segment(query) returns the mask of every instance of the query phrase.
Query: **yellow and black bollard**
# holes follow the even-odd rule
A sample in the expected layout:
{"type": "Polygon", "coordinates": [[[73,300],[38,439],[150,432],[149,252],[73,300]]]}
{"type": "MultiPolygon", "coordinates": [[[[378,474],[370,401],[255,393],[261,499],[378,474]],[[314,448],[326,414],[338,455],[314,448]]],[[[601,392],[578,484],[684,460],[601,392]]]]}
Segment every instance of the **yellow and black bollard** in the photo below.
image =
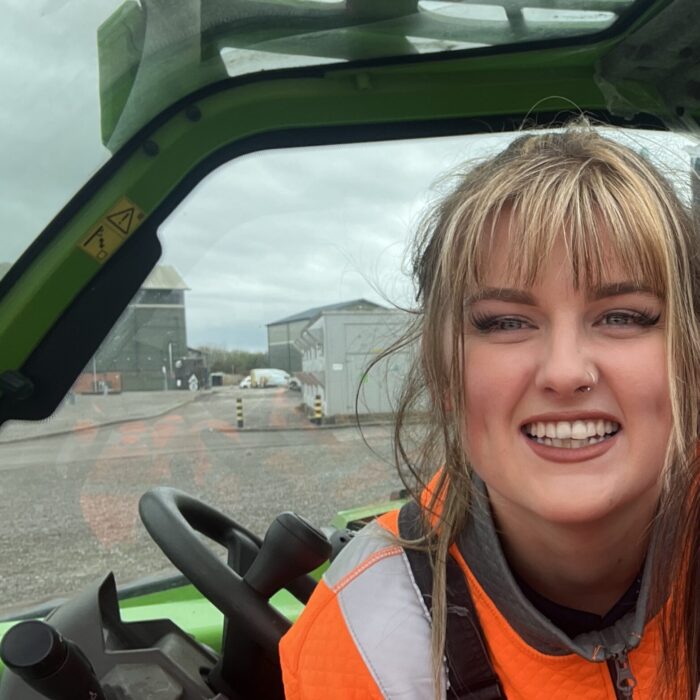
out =
{"type": "Polygon", "coordinates": [[[236,398],[236,404],[237,428],[243,428],[244,426],[243,411],[242,398],[236,398]]]}
{"type": "Polygon", "coordinates": [[[316,395],[314,402],[314,415],[313,422],[317,425],[322,425],[322,400],[320,395],[316,395]]]}

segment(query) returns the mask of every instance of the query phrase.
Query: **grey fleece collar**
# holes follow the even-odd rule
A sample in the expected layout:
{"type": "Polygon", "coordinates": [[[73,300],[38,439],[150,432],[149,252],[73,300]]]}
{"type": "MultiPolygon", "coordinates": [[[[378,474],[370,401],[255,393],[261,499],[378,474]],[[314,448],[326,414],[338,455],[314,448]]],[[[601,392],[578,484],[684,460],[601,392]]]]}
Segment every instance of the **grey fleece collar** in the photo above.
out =
{"type": "Polygon", "coordinates": [[[498,538],[488,502],[485,484],[475,476],[475,492],[469,522],[457,541],[459,549],[480,585],[520,637],[529,645],[542,653],[556,656],[574,653],[588,660],[602,661],[635,648],[640,642],[646,619],[651,579],[652,555],[651,549],[646,559],[639,596],[636,607],[606,629],[580,634],[572,639],[554,625],[535,608],[523,594],[514,579],[507,563],[498,538]]]}

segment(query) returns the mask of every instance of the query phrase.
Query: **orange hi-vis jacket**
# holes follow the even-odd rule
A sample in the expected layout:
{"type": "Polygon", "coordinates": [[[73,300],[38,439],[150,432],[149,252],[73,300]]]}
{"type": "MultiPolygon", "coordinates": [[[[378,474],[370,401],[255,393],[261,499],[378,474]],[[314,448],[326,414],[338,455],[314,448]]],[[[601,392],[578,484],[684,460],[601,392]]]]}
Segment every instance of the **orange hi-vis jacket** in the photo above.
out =
{"type": "MultiPolygon", "coordinates": [[[[282,639],[280,649],[286,700],[433,700],[435,693],[432,678],[430,618],[402,548],[393,541],[398,532],[398,512],[386,514],[363,529],[342,551],[324,575],[299,619],[282,639]]],[[[648,555],[636,608],[604,630],[588,632],[571,639],[548,620],[523,596],[506,563],[487,503],[477,497],[468,525],[451,551],[467,579],[492,661],[508,700],[662,700],[655,683],[658,658],[658,617],[645,620],[652,557],[648,555]],[[615,688],[617,684],[633,686],[631,695],[615,688]]]]}

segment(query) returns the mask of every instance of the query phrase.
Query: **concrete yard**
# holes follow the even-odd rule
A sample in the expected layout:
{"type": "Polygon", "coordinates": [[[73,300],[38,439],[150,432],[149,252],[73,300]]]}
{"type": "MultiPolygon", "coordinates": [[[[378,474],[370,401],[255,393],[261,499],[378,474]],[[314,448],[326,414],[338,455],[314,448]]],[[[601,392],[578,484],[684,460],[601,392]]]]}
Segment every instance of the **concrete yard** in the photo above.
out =
{"type": "Polygon", "coordinates": [[[367,447],[356,427],[314,427],[299,410],[300,394],[282,389],[246,390],[228,387],[208,392],[167,392],[77,397],[75,405],[65,404],[53,418],[41,423],[6,426],[0,433],[0,517],[4,525],[0,534],[0,615],[45,601],[70,595],[112,569],[120,583],[172,570],[166,558],[151,541],[138,517],[138,499],[151,485],[171,485],[204,499],[261,536],[277,513],[292,509],[319,525],[327,525],[338,510],[386,499],[400,484],[391,460],[390,426],[366,427],[367,447]],[[238,396],[244,400],[245,429],[237,431],[235,407],[238,396]]]}

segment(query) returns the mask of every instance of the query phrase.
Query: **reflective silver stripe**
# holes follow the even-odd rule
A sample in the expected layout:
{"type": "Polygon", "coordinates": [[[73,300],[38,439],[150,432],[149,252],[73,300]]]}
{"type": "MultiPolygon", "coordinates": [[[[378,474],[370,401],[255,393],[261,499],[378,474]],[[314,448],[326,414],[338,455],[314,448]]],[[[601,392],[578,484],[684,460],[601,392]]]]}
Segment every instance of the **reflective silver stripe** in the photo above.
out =
{"type": "Polygon", "coordinates": [[[392,543],[391,536],[380,526],[372,524],[359,533],[344,550],[324,576],[326,582],[335,592],[348,629],[371,675],[387,700],[434,700],[430,647],[430,618],[414,579],[402,548],[392,543]]]}
{"type": "Polygon", "coordinates": [[[334,561],[331,567],[324,573],[323,578],[328,587],[332,589],[336,587],[344,577],[353,571],[375,553],[382,549],[395,546],[395,539],[393,535],[375,521],[373,521],[356,534],[354,538],[344,547],[334,561]]]}

